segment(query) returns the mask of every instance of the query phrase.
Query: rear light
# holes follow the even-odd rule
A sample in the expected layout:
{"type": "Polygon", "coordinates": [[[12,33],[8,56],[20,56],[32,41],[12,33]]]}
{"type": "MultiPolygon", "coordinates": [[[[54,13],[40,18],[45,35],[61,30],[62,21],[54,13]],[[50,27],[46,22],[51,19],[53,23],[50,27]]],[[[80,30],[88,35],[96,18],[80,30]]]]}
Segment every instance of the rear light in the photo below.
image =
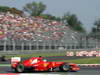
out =
{"type": "Polygon", "coordinates": [[[72,68],[72,70],[77,71],[81,69],[77,67],[76,68],[72,68]]]}

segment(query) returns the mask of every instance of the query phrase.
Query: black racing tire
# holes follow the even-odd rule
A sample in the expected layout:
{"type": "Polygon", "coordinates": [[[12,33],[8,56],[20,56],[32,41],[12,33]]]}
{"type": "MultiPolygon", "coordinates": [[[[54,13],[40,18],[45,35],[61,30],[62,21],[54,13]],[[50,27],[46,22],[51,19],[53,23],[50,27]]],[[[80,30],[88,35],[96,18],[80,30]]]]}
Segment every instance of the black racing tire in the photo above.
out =
{"type": "Polygon", "coordinates": [[[54,71],[54,68],[51,68],[47,71],[52,72],[54,71]]]}
{"type": "Polygon", "coordinates": [[[69,70],[70,72],[70,65],[66,63],[63,64],[59,67],[60,71],[64,71],[62,72],[66,71],[68,72],[69,70]]]}
{"type": "Polygon", "coordinates": [[[15,72],[20,73],[24,72],[25,67],[24,66],[23,64],[18,64],[15,70],[15,72]]]}

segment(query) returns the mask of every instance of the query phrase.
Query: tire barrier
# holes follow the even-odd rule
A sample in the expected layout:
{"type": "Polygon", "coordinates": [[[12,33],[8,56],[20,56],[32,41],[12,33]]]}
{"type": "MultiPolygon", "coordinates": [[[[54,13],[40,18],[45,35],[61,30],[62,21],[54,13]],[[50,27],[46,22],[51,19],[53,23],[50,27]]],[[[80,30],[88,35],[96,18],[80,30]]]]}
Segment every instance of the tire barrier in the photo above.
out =
{"type": "Polygon", "coordinates": [[[6,56],[1,56],[0,59],[0,61],[7,61],[6,56]]]}
{"type": "Polygon", "coordinates": [[[77,52],[73,51],[67,51],[66,54],[68,56],[87,56],[92,57],[93,56],[100,57],[100,51],[75,51],[77,52]]]}

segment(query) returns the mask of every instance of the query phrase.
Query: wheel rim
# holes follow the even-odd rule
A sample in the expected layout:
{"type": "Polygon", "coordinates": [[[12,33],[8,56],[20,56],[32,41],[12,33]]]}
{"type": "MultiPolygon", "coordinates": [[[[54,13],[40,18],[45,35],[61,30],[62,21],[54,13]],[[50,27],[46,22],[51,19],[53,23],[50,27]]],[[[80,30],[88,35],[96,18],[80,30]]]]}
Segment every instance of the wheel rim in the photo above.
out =
{"type": "Polygon", "coordinates": [[[68,71],[70,66],[68,65],[63,65],[63,69],[64,71],[68,71]]]}
{"type": "Polygon", "coordinates": [[[17,70],[19,72],[23,72],[24,70],[24,69],[23,65],[18,65],[17,70]]]}

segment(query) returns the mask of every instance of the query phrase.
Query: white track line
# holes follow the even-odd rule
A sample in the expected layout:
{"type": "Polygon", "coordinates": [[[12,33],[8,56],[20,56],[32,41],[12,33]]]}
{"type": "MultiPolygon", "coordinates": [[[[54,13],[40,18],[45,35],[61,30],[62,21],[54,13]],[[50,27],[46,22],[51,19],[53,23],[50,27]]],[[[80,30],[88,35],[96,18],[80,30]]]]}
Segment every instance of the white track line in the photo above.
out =
{"type": "Polygon", "coordinates": [[[41,74],[35,73],[37,74],[27,73],[0,73],[0,75],[61,75],[59,74],[44,74],[46,73],[41,74]]]}

